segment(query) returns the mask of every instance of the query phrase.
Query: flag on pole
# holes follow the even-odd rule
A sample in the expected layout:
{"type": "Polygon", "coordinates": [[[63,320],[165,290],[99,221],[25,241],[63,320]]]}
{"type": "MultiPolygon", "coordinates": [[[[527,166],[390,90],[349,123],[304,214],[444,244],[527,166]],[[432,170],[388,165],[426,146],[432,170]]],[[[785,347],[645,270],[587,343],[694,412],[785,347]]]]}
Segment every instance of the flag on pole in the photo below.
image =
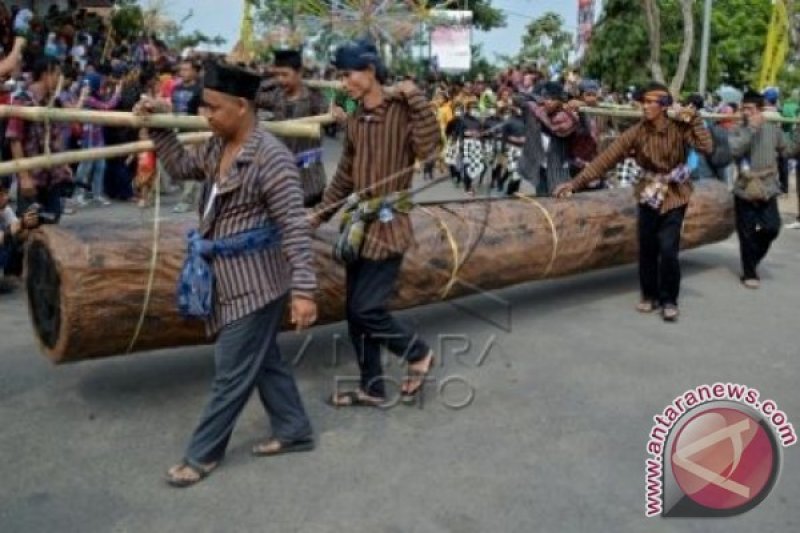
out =
{"type": "Polygon", "coordinates": [[[595,0],[578,0],[578,19],[576,53],[577,58],[581,58],[585,53],[590,40],[593,28],[595,13],[595,0]]]}
{"type": "Polygon", "coordinates": [[[762,90],[769,86],[775,85],[789,49],[790,25],[786,0],[775,0],[768,32],[759,81],[759,89],[762,90]]]}

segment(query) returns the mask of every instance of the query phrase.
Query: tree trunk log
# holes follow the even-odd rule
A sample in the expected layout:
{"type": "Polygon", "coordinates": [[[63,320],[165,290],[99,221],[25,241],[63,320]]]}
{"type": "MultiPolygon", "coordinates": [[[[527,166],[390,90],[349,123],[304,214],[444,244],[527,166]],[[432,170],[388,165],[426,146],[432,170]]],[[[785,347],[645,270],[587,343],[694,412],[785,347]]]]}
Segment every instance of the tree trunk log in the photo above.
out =
{"type": "Polygon", "coordinates": [[[694,40],[694,15],[693,10],[694,0],[681,0],[680,2],[683,24],[683,42],[678,64],[675,74],[670,85],[670,92],[674,95],[679,95],[685,81],[687,71],[693,50],[694,40]]]}
{"type": "MultiPolygon", "coordinates": [[[[636,205],[629,188],[574,195],[569,200],[523,198],[461,201],[419,204],[412,213],[417,245],[406,254],[391,309],[406,308],[536,280],[570,275],[637,261],[636,205]]],[[[88,223],[69,228],[45,227],[32,235],[26,254],[26,285],[31,318],[43,351],[57,364],[146,350],[207,343],[202,322],[181,319],[176,310],[175,285],[184,256],[184,237],[191,223],[164,222],[161,227],[153,288],[141,331],[129,351],[144,303],[153,243],[151,227],[88,223]]],[[[698,184],[683,227],[682,248],[692,248],[726,239],[733,231],[732,201],[725,185],[707,180],[698,184]]],[[[331,246],[337,234],[335,224],[327,224],[315,233],[313,245],[320,286],[318,296],[320,324],[344,319],[344,268],[331,258],[331,246]]]]}
{"type": "Polygon", "coordinates": [[[660,10],[656,0],[641,0],[644,8],[650,48],[650,55],[648,63],[654,80],[660,83],[666,83],[660,60],[661,43],[660,20],[660,10]]]}

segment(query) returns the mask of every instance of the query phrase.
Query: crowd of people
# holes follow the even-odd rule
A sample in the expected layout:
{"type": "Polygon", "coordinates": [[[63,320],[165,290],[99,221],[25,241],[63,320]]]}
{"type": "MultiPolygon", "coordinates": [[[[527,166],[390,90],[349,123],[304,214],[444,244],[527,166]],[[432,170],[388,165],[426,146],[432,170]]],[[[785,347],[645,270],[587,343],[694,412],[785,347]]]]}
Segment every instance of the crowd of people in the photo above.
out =
{"type": "Polygon", "coordinates": [[[727,183],[733,193],[742,267],[741,283],[750,290],[759,288],[758,268],[782,227],[777,198],[788,191],[788,162],[800,155],[799,129],[769,119],[798,113],[796,97],[781,103],[777,90],[745,92],[740,101],[716,101],[693,94],[678,104],[666,86],[654,81],[621,97],[576,74],[552,80],[533,68],[511,67],[492,80],[456,81],[433,76],[425,80],[391,78],[373,43],[361,40],[339,46],[332,63],[344,87],[337,95],[306,87],[300,50],[277,51],[273,63],[260,68],[217,61],[201,64],[196,56],[176,54],[151,35],[118,43],[106,42],[102,24],[84,12],[52,9],[40,17],[23,8],[1,15],[3,102],[15,105],[205,115],[214,137],[197,148],[185,148],[172,130],[135,130],[86,124],[60,125],[10,119],[2,125],[4,158],[20,159],[77,148],[91,149],[138,139],[153,139],[155,152],[22,172],[0,179],[0,270],[18,273],[20,244],[32,228],[88,206],[133,200],[147,208],[158,182],[167,193],[181,183],[176,211],[198,210],[201,228],[191,235],[187,263],[181,274],[179,301],[181,313],[205,320],[209,334],[216,337],[214,384],[209,402],[181,462],[168,471],[168,481],[178,487],[202,481],[221,461],[236,420],[255,387],[271,419],[272,435],[252,450],[259,457],[313,449],[313,433],[291,373],[275,342],[286,306],[299,329],[316,321],[315,282],[310,230],[345,210],[333,254],[346,266],[346,317],[362,377],[357,388],[334,392],[329,401],[334,407],[381,406],[387,400],[380,354],[382,345],[408,362],[408,375],[401,385],[401,396],[414,401],[434,363],[434,351],[386,310],[406,251],[414,242],[409,191],[416,168],[425,180],[450,179],[468,195],[477,195],[485,180],[490,195],[514,196],[526,182],[538,197],[568,197],[575,192],[629,186],[637,201],[640,299],[635,309],[643,313],[659,311],[666,322],[678,320],[680,231],[696,180],[712,179],[727,183]],[[322,164],[322,145],[319,139],[277,139],[258,128],[260,118],[293,119],[322,114],[331,109],[343,133],[342,159],[329,181],[322,164]],[[613,119],[599,111],[621,105],[639,108],[642,118],[613,119]],[[703,115],[711,110],[732,116],[720,121],[703,115]],[[16,210],[9,201],[13,182],[17,188],[16,210]]]}

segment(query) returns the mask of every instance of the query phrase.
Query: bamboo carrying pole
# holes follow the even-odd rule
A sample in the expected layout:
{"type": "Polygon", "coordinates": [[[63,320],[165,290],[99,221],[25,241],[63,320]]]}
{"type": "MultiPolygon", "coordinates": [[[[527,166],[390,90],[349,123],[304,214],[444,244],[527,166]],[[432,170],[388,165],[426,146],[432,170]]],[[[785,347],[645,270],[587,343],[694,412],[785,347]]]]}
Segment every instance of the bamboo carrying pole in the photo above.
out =
{"type": "MultiPolygon", "coordinates": [[[[43,107],[11,106],[2,105],[0,109],[0,119],[9,118],[18,118],[29,121],[43,122],[47,121],[56,122],[74,122],[116,127],[174,129],[187,130],[206,130],[210,128],[206,118],[198,116],[184,116],[169,114],[157,114],[146,116],[142,116],[129,112],[98,111],[69,109],[55,109],[43,107]]],[[[262,122],[263,127],[272,133],[286,137],[297,137],[320,138],[321,134],[319,124],[311,122],[282,121],[278,122],[262,122]]]]}
{"type": "MultiPolygon", "coordinates": [[[[121,157],[136,153],[155,150],[154,142],[148,140],[90,149],[69,151],[0,162],[0,176],[10,175],[21,172],[27,172],[88,161],[121,157]]],[[[178,140],[183,144],[199,144],[211,138],[212,134],[208,131],[178,134],[178,140]]],[[[329,114],[294,119],[292,123],[318,125],[331,123],[336,120],[329,114]]],[[[283,124],[283,122],[273,122],[269,124],[283,124]]]]}
{"type": "MultiPolygon", "coordinates": [[[[21,172],[26,172],[89,161],[122,157],[136,153],[155,150],[155,145],[153,141],[147,140],[90,149],[69,151],[46,155],[36,156],[27,158],[12,160],[0,163],[0,176],[8,175],[21,172]]],[[[178,134],[178,140],[183,144],[198,144],[210,139],[212,135],[209,131],[178,134]]]]}
{"type": "Polygon", "coordinates": [[[317,89],[326,89],[341,90],[343,86],[340,81],[332,80],[322,80],[310,79],[308,80],[304,80],[304,83],[307,87],[317,89]]]}

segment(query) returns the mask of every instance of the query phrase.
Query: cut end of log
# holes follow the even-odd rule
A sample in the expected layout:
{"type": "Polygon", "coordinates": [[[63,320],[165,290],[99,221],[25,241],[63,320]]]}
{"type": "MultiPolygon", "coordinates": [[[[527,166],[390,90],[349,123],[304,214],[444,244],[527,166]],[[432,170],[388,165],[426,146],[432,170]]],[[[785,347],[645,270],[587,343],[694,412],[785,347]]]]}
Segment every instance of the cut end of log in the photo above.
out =
{"type": "Polygon", "coordinates": [[[61,282],[59,273],[50,251],[44,242],[35,240],[30,245],[26,255],[26,286],[29,304],[29,310],[35,332],[46,351],[50,352],[55,348],[58,341],[62,322],[61,309],[61,282]]]}

